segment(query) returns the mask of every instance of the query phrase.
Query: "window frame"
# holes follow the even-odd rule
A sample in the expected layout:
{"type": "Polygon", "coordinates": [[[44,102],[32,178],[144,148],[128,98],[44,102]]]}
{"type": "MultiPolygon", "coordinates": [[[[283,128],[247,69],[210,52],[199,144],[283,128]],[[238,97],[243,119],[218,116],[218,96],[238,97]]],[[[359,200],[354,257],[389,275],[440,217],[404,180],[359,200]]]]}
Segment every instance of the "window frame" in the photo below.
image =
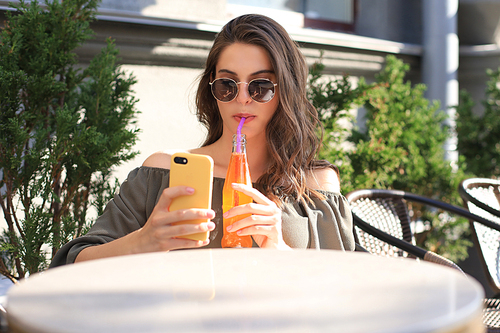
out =
{"type": "Polygon", "coordinates": [[[343,22],[325,19],[316,19],[307,17],[304,11],[303,7],[302,13],[304,16],[304,28],[308,28],[324,30],[336,31],[349,32],[351,33],[355,31],[355,26],[357,14],[358,6],[358,0],[352,0],[352,22],[350,23],[343,22]]]}

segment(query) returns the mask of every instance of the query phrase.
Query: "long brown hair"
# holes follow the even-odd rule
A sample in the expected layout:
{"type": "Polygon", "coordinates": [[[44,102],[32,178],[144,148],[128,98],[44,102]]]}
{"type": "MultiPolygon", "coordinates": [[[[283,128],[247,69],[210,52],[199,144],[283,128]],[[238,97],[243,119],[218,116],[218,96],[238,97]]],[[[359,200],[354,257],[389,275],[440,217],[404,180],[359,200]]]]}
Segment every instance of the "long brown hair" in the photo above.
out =
{"type": "Polygon", "coordinates": [[[227,23],[216,37],[207,59],[204,71],[201,75],[196,97],[197,115],[199,121],[209,130],[203,146],[211,145],[221,137],[223,129],[222,121],[215,98],[211,95],[209,83],[215,72],[217,62],[222,51],[228,46],[237,42],[260,46],[267,51],[277,79],[279,99],[279,106],[266,127],[267,144],[272,160],[270,167],[256,182],[263,187],[265,194],[278,203],[290,198],[303,201],[310,201],[311,197],[323,197],[320,193],[306,186],[306,177],[311,174],[313,169],[326,167],[330,165],[327,161],[315,161],[322,137],[322,128],[316,110],[306,97],[306,88],[308,73],[308,68],[304,57],[296,44],[281,25],[266,16],[254,14],[248,14],[236,18],[227,23]]]}

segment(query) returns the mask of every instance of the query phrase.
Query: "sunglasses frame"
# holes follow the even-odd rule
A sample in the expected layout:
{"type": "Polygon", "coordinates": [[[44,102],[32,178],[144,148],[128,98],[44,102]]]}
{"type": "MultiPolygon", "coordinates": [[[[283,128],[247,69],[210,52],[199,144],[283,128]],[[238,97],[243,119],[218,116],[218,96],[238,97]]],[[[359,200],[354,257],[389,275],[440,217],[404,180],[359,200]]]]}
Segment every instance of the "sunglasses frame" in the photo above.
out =
{"type": "Polygon", "coordinates": [[[276,93],[275,88],[278,84],[273,82],[269,79],[265,78],[259,78],[253,79],[248,82],[244,82],[244,81],[237,82],[233,79],[229,78],[218,78],[208,83],[211,87],[211,92],[214,98],[218,101],[222,103],[228,103],[234,101],[238,95],[240,90],[239,85],[243,83],[247,84],[247,90],[248,90],[251,83],[255,81],[260,80],[267,81],[273,84],[273,90],[274,88],[273,96],[267,101],[263,102],[255,100],[251,95],[249,90],[249,95],[251,99],[257,103],[262,104],[268,103],[269,102],[274,98],[276,93]],[[227,101],[223,101],[217,98],[214,93],[213,88],[213,83],[218,80],[228,80],[232,81],[236,84],[237,90],[236,94],[235,95],[231,100],[227,101]]]}

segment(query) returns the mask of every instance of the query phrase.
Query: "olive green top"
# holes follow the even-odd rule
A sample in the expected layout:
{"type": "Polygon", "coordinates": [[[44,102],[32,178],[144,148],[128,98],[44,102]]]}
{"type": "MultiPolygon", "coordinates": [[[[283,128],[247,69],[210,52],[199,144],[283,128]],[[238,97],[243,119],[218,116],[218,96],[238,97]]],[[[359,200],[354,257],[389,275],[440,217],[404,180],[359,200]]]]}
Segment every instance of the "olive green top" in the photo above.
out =
{"type": "MultiPolygon", "coordinates": [[[[163,190],[169,186],[169,176],[170,170],[161,168],[139,167],[130,172],[126,181],[121,185],[119,193],[107,204],[104,213],[100,216],[87,234],[73,240],[62,247],[52,261],[50,267],[73,263],[79,252],[87,247],[106,243],[124,236],[142,227],[146,223],[161,195],[163,190]]],[[[282,229],[284,241],[293,248],[331,249],[353,251],[355,247],[352,225],[352,218],[349,204],[342,194],[325,191],[318,191],[325,196],[325,200],[313,199],[314,204],[305,205],[299,202],[285,203],[282,212],[282,229]]],[[[219,178],[214,178],[212,204],[212,209],[216,212],[216,216],[213,220],[217,227],[210,234],[210,242],[207,248],[220,248],[222,235],[222,192],[225,179],[219,178]]]]}

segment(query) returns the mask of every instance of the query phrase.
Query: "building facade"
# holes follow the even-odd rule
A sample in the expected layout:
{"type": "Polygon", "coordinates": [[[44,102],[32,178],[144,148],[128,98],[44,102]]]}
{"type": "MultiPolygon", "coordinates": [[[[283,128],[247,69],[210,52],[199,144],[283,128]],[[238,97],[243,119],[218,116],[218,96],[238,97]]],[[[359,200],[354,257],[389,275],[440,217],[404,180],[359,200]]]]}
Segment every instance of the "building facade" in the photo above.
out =
{"type": "MultiPolygon", "coordinates": [[[[142,164],[143,160],[153,152],[166,149],[188,149],[202,144],[205,133],[194,115],[194,96],[197,80],[215,35],[228,20],[243,13],[260,13],[272,17],[283,25],[300,45],[309,65],[319,60],[321,55],[328,75],[349,74],[355,82],[361,75],[369,82],[384,66],[385,57],[391,53],[412,66],[407,78],[413,83],[423,82],[429,86],[428,98],[440,100],[445,112],[458,98],[458,89],[467,89],[477,101],[482,99],[487,79],[486,69],[499,67],[500,41],[500,1],[484,0],[256,0],[249,6],[247,1],[232,0],[102,0],[97,19],[92,25],[96,37],[78,50],[80,62],[84,65],[104,46],[106,37],[114,38],[120,51],[122,69],[134,75],[139,82],[133,87],[139,100],[137,107],[141,112],[137,125],[142,130],[136,147],[141,153],[136,159],[120,166],[115,173],[122,182],[130,170],[142,164]]],[[[0,21],[8,7],[8,1],[0,1],[0,21]]],[[[476,112],[482,112],[479,105],[476,112]]],[[[454,143],[450,141],[451,152],[454,143]]]]}

